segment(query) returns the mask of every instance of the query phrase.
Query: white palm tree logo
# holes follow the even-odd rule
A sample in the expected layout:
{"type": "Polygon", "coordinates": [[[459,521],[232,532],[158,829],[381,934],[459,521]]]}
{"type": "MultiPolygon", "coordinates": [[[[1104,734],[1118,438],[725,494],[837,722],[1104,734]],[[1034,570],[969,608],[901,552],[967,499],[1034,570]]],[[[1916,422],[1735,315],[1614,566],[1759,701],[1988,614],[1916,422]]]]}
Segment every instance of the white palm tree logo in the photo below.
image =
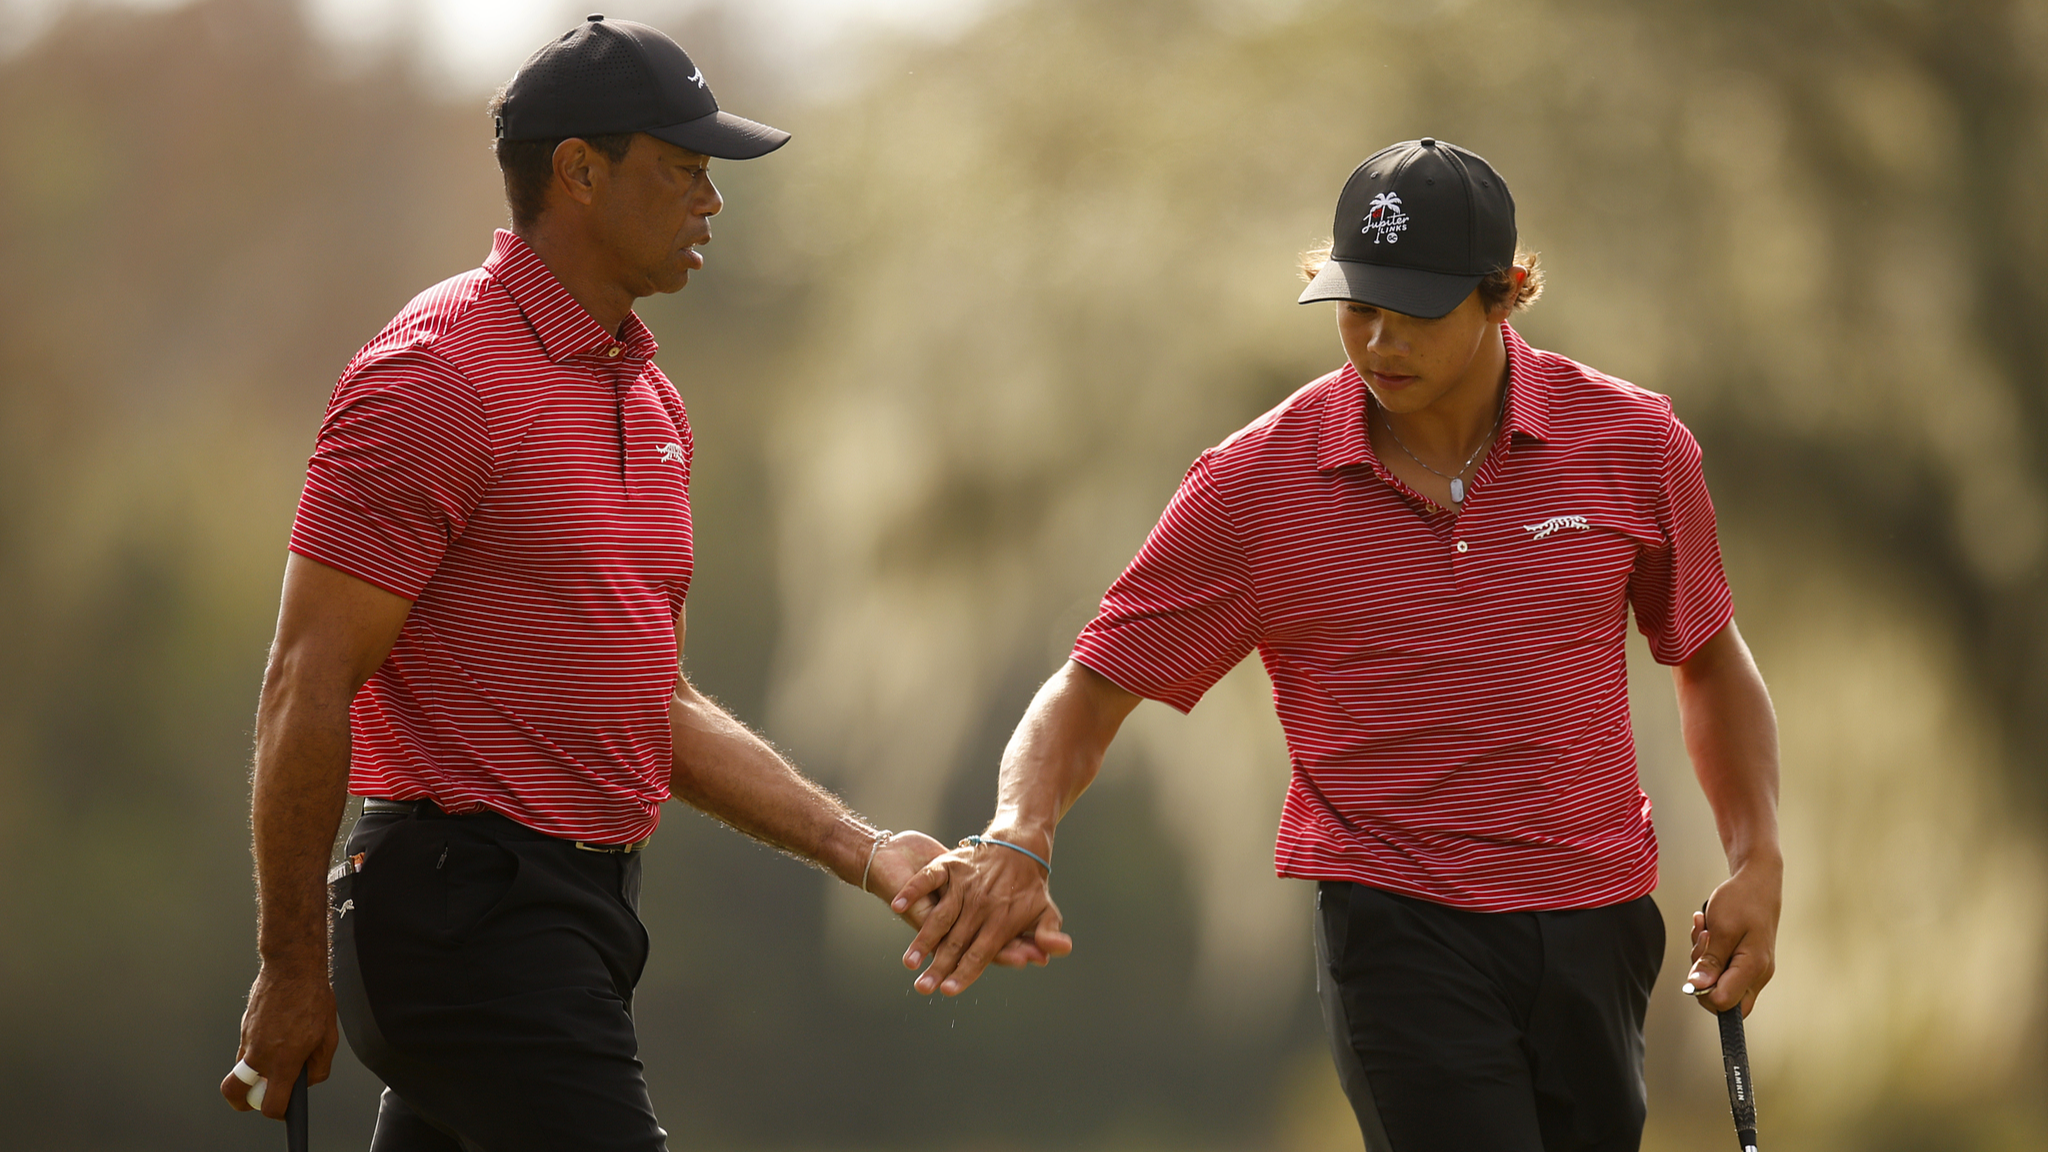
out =
{"type": "Polygon", "coordinates": [[[1382,218],[1386,215],[1392,215],[1400,210],[1401,201],[1396,193],[1390,191],[1376,194],[1370,203],[1368,218],[1382,218]]]}

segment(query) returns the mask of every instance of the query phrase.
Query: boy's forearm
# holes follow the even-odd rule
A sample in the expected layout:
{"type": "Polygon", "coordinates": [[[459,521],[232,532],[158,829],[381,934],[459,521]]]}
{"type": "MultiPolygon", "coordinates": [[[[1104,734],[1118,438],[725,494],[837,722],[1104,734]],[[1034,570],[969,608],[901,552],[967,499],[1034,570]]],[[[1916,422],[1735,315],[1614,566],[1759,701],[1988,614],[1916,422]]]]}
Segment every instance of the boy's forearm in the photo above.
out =
{"type": "Polygon", "coordinates": [[[1777,817],[1779,766],[1775,714],[1764,682],[1732,623],[1699,656],[1675,672],[1685,742],[1700,785],[1715,815],[1717,828],[1732,872],[1753,865],[1779,867],[1782,863],[1777,817]]]}
{"type": "Polygon", "coordinates": [[[989,827],[993,833],[1012,832],[1033,842],[1025,845],[1049,854],[1058,821],[1092,782],[1100,768],[1108,746],[1139,699],[1083,665],[1071,661],[1040,688],[1006,748],[1001,768],[997,809],[989,827]]]}

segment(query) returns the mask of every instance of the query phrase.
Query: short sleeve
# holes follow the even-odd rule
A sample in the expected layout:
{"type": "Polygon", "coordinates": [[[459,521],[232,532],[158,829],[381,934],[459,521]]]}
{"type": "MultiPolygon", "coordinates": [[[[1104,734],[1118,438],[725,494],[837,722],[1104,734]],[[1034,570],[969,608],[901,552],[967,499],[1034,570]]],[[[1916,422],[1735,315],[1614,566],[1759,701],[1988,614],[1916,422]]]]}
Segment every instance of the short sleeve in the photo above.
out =
{"type": "Polygon", "coordinates": [[[320,431],[292,531],[290,550],[415,601],[436,572],[447,548],[459,537],[490,481],[491,461],[486,423],[473,386],[440,359],[415,347],[352,366],[336,389],[320,431]]]}
{"type": "Polygon", "coordinates": [[[1663,544],[1638,553],[1628,592],[1639,628],[1648,640],[1655,659],[1667,665],[1683,663],[1727,624],[1732,615],[1732,600],[1723,569],[1714,511],[1701,469],[1701,450],[1691,433],[1674,416],[1660,463],[1655,508],[1663,544]]]}
{"type": "Polygon", "coordinates": [[[1135,559],[1104,596],[1099,613],[1078,638],[1072,658],[1133,693],[1188,712],[1208,689],[1255,648],[1260,633],[1246,548],[1213,477],[1206,453],[1191,469],[1135,559]]]}

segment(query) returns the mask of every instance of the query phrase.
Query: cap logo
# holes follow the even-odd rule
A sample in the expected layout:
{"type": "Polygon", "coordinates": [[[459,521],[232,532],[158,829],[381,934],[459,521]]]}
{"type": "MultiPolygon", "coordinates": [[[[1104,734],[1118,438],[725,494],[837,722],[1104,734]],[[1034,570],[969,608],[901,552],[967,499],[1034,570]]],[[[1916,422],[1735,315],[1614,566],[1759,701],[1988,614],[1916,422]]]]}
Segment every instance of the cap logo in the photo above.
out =
{"type": "Polygon", "coordinates": [[[694,83],[701,89],[706,87],[706,81],[701,71],[701,68],[696,68],[687,80],[694,83]]]}
{"type": "Polygon", "coordinates": [[[1370,203],[1368,214],[1364,218],[1361,234],[1372,234],[1374,244],[1385,243],[1397,243],[1401,233],[1407,230],[1410,217],[1402,211],[1400,196],[1394,192],[1388,191],[1376,194],[1370,203]]]}

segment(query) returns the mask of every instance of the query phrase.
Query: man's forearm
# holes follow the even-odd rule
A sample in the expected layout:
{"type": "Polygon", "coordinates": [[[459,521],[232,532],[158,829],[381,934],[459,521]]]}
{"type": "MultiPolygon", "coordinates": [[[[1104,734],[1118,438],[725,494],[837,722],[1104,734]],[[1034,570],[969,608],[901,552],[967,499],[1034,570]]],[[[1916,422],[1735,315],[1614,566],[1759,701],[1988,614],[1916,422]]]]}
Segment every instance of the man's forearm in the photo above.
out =
{"type": "Polygon", "coordinates": [[[345,805],[349,764],[348,697],[295,685],[274,672],[267,680],[258,718],[252,811],[259,903],[258,948],[265,964],[298,973],[325,973],[327,961],[327,912],[325,874],[333,841],[345,805]]]}
{"type": "Polygon", "coordinates": [[[1779,768],[1775,714],[1764,682],[1732,623],[1692,660],[1675,671],[1683,735],[1699,782],[1711,806],[1731,872],[1756,862],[1778,867],[1782,862],[1777,819],[1779,768]]]}
{"type": "Polygon", "coordinates": [[[1040,688],[1006,748],[1001,765],[997,809],[989,829],[999,832],[1015,832],[1034,842],[1027,846],[1050,853],[1056,825],[1098,774],[1107,748],[1139,698],[1081,664],[1071,661],[1040,688]]]}
{"type": "Polygon", "coordinates": [[[858,883],[875,841],[876,830],[820,785],[807,778],[750,729],[684,681],[671,702],[674,755],[670,789],[679,798],[744,833],[821,868],[850,883],[858,883]]]}
{"type": "MultiPolygon", "coordinates": [[[[294,552],[288,556],[277,633],[266,670],[258,712],[252,788],[252,819],[259,905],[258,945],[261,964],[242,1022],[238,1055],[259,1073],[287,1086],[302,1066],[313,1084],[325,1080],[339,1036],[328,968],[326,866],[346,798],[349,765],[349,706],[357,691],[384,661],[410,612],[411,601],[294,552]]],[[[220,1094],[233,1106],[246,1111],[248,1088],[237,1071],[221,1080],[220,1094]]],[[[271,1090],[263,1107],[279,1117],[290,1092],[271,1090]]]]}

